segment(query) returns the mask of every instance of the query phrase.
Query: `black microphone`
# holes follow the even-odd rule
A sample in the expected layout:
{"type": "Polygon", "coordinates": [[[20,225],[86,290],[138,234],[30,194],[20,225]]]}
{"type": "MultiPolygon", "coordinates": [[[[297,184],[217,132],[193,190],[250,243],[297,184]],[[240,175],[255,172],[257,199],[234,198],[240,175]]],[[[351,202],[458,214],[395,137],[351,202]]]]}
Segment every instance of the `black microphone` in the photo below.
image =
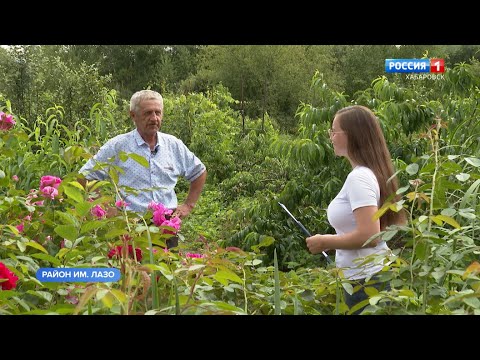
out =
{"type": "Polygon", "coordinates": [[[153,155],[153,156],[157,154],[158,150],[158,147],[157,147],[153,150],[151,150],[151,155],[153,155]]]}

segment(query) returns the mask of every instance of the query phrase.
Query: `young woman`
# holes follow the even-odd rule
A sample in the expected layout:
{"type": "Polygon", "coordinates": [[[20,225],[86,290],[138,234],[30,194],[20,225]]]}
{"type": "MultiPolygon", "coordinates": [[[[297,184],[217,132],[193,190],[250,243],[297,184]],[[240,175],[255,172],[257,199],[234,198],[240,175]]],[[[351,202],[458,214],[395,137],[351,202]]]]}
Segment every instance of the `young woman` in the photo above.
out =
{"type": "MultiPolygon", "coordinates": [[[[336,235],[326,234],[317,234],[306,239],[309,251],[314,254],[330,249],[336,249],[336,267],[341,268],[346,279],[352,280],[353,286],[362,285],[367,277],[371,277],[382,269],[383,265],[379,262],[363,261],[364,257],[374,254],[388,253],[389,249],[385,242],[378,238],[363,247],[365,242],[374,235],[385,229],[388,225],[405,223],[405,216],[403,212],[388,211],[378,220],[372,221],[373,216],[389,196],[395,193],[398,188],[397,182],[395,178],[387,182],[394,172],[390,154],[377,118],[370,109],[363,106],[356,105],[341,109],[335,115],[329,135],[336,155],[345,157],[351,164],[352,170],[348,175],[342,188],[338,194],[329,205],[327,213],[329,223],[336,230],[336,235]]],[[[363,290],[363,285],[359,290],[350,295],[344,291],[346,304],[351,308],[356,304],[368,298],[367,294],[363,290]]],[[[379,289],[388,285],[377,282],[373,285],[379,289]]],[[[353,312],[359,314],[363,308],[353,312]]]]}

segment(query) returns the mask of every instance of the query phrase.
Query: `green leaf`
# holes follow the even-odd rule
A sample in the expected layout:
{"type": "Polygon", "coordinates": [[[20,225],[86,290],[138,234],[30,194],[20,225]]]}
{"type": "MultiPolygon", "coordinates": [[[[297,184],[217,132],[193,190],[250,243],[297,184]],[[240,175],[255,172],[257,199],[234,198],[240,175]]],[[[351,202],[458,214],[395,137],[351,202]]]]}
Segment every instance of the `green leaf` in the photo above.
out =
{"type": "Polygon", "coordinates": [[[370,299],[366,299],[356,304],[350,308],[349,313],[350,314],[354,313],[355,312],[360,309],[361,309],[370,303],[370,299]]]}
{"type": "Polygon", "coordinates": [[[21,252],[25,252],[26,248],[26,247],[25,243],[24,243],[19,240],[17,242],[17,246],[21,252]]]}
{"type": "Polygon", "coordinates": [[[275,240],[273,237],[269,236],[263,236],[263,237],[258,245],[253,245],[251,248],[255,251],[259,251],[260,248],[269,246],[275,242],[275,240]]]}
{"type": "Polygon", "coordinates": [[[342,282],[341,284],[345,291],[350,295],[354,294],[353,293],[353,288],[352,284],[351,284],[347,282],[342,282]]]}
{"type": "Polygon", "coordinates": [[[95,295],[97,299],[98,300],[102,300],[103,297],[108,294],[108,289],[98,289],[96,294],[95,295]]]}
{"type": "Polygon", "coordinates": [[[407,185],[407,186],[402,187],[397,190],[396,193],[397,194],[401,194],[408,190],[410,186],[411,185],[407,185]]]}
{"type": "Polygon", "coordinates": [[[0,187],[7,187],[10,182],[10,180],[8,178],[4,177],[0,177],[0,187]]]}
{"type": "Polygon", "coordinates": [[[428,219],[428,216],[422,215],[418,218],[418,222],[421,223],[428,219]]]}
{"type": "Polygon", "coordinates": [[[105,289],[101,289],[97,291],[96,296],[97,300],[101,300],[104,305],[108,308],[111,309],[114,304],[115,297],[111,294],[109,290],[105,289]]]}
{"type": "Polygon", "coordinates": [[[207,306],[211,304],[216,308],[222,310],[226,310],[232,312],[236,314],[245,314],[244,310],[241,309],[235,306],[224,302],[218,301],[213,301],[215,302],[207,303],[202,304],[207,306]]]}
{"type": "Polygon", "coordinates": [[[460,210],[459,213],[459,215],[465,218],[472,220],[476,219],[476,215],[470,212],[465,212],[460,210]]]}
{"type": "Polygon", "coordinates": [[[5,226],[11,230],[11,231],[14,235],[18,235],[19,233],[18,229],[14,226],[7,224],[5,225],[3,226],[5,226]]]}
{"type": "Polygon", "coordinates": [[[473,308],[478,309],[480,308],[480,301],[478,298],[474,297],[466,297],[462,299],[463,302],[469,306],[473,308]]]}
{"type": "Polygon", "coordinates": [[[56,255],[59,259],[63,258],[67,253],[71,251],[70,249],[63,247],[65,248],[61,248],[56,255]]]}
{"type": "Polygon", "coordinates": [[[146,264],[142,265],[144,266],[151,269],[152,270],[157,270],[161,272],[164,276],[169,276],[169,279],[173,278],[171,277],[172,273],[167,264],[162,262],[157,265],[153,264],[146,264]]]}
{"type": "Polygon", "coordinates": [[[461,227],[454,219],[448,216],[444,215],[437,215],[436,218],[441,220],[458,229],[461,227]]]}
{"type": "Polygon", "coordinates": [[[136,227],[135,230],[137,233],[141,233],[147,230],[148,227],[144,225],[140,225],[136,227]]]}
{"type": "Polygon", "coordinates": [[[472,203],[476,204],[477,197],[477,193],[480,186],[480,179],[478,179],[471,185],[465,193],[459,206],[460,209],[463,209],[467,207],[467,203],[473,204],[472,203]]]}
{"type": "Polygon", "coordinates": [[[119,179],[118,176],[118,172],[111,168],[108,173],[109,173],[110,178],[112,179],[115,184],[118,184],[119,179]]]}
{"type": "Polygon", "coordinates": [[[430,219],[434,222],[439,226],[442,226],[443,224],[443,223],[439,218],[438,220],[437,216],[430,216],[430,219]]]}
{"type": "Polygon", "coordinates": [[[126,303],[127,299],[126,294],[121,291],[117,289],[110,289],[111,294],[121,303],[126,303]]]}
{"type": "Polygon", "coordinates": [[[56,227],[55,227],[54,231],[60,236],[65,239],[67,239],[71,241],[74,241],[78,236],[77,230],[74,226],[70,225],[60,225],[56,227]]]}
{"type": "Polygon", "coordinates": [[[372,305],[376,305],[378,302],[382,297],[380,296],[373,296],[369,298],[369,303],[372,305]]]}
{"type": "Polygon", "coordinates": [[[102,227],[107,223],[106,221],[92,220],[93,221],[89,221],[83,224],[80,230],[80,234],[84,234],[92,230],[97,229],[102,227]]]}
{"type": "Polygon", "coordinates": [[[452,173],[461,171],[462,169],[462,168],[459,164],[455,163],[445,163],[441,166],[442,172],[443,173],[448,174],[452,174],[452,173]]]}
{"type": "Polygon", "coordinates": [[[370,297],[377,295],[380,292],[375,287],[366,285],[364,288],[364,292],[370,297]]]}
{"type": "Polygon", "coordinates": [[[84,215],[85,217],[93,206],[93,203],[86,201],[82,201],[84,202],[78,202],[75,206],[75,208],[78,214],[83,217],[84,215]]]}
{"type": "Polygon", "coordinates": [[[46,261],[56,266],[62,265],[61,264],[61,262],[59,260],[52,256],[48,254],[38,253],[37,253],[29,255],[33,258],[35,258],[46,261]]]}
{"type": "Polygon", "coordinates": [[[55,212],[55,216],[59,218],[65,225],[72,225],[78,227],[79,225],[78,219],[73,216],[73,215],[69,213],[64,211],[60,211],[56,210],[55,212]]]}
{"type": "Polygon", "coordinates": [[[15,298],[15,299],[20,306],[27,311],[30,311],[30,307],[23,299],[19,298],[15,298]]]}
{"type": "Polygon", "coordinates": [[[34,295],[48,302],[52,300],[53,296],[50,292],[42,291],[40,291],[28,290],[27,293],[34,295]]]}
{"type": "Polygon", "coordinates": [[[97,188],[109,185],[110,184],[109,182],[104,180],[102,181],[96,181],[95,179],[95,182],[91,189],[91,191],[95,191],[97,188]]]}
{"type": "Polygon", "coordinates": [[[416,163],[411,163],[413,164],[409,164],[406,168],[406,170],[409,175],[413,175],[417,173],[419,168],[419,165],[416,163]]]}
{"type": "Polygon", "coordinates": [[[47,250],[41,245],[39,243],[32,241],[30,241],[26,243],[26,246],[29,246],[39,250],[45,253],[46,254],[48,254],[47,250]]]}
{"type": "Polygon", "coordinates": [[[403,289],[399,291],[399,296],[402,296],[414,298],[415,297],[415,293],[411,290],[407,289],[403,289]]]}
{"type": "Polygon", "coordinates": [[[123,151],[120,151],[118,155],[120,160],[123,162],[127,161],[128,157],[127,153],[123,151]]]}
{"type": "Polygon", "coordinates": [[[425,242],[421,242],[417,244],[415,248],[415,253],[416,255],[420,260],[424,260],[426,252],[426,246],[425,242]]]}
{"type": "Polygon", "coordinates": [[[77,181],[76,181],[67,182],[69,183],[67,184],[77,188],[82,191],[84,191],[85,190],[83,186],[77,181]]]}
{"type": "Polygon", "coordinates": [[[8,297],[12,297],[19,294],[16,291],[12,290],[3,290],[1,291],[0,292],[0,300],[4,300],[10,298],[8,297]]]}
{"type": "MultiPolygon", "coordinates": [[[[162,262],[157,265],[151,264],[147,264],[143,265],[154,270],[159,270],[166,279],[170,281],[173,279],[173,276],[171,271],[166,263],[162,262]]],[[[152,274],[153,277],[156,274],[152,274]]]]}
{"type": "Polygon", "coordinates": [[[383,204],[381,208],[377,210],[372,218],[373,222],[374,221],[378,220],[382,216],[388,211],[391,204],[390,202],[385,202],[387,203],[383,204]]]}
{"type": "Polygon", "coordinates": [[[467,157],[469,158],[465,158],[465,161],[471,165],[475,167],[480,167],[480,159],[472,157],[467,157]]]}
{"type": "Polygon", "coordinates": [[[382,236],[382,240],[387,241],[391,240],[398,232],[398,230],[394,230],[392,231],[386,231],[384,235],[382,236]]]}
{"type": "Polygon", "coordinates": [[[215,279],[224,285],[228,285],[228,281],[226,280],[230,280],[238,283],[243,284],[243,280],[236,274],[229,270],[220,270],[213,276],[214,278],[215,279]]]}
{"type": "Polygon", "coordinates": [[[102,259],[105,259],[105,256],[96,256],[92,258],[91,261],[93,263],[95,263],[102,259]]]}
{"type": "Polygon", "coordinates": [[[111,229],[106,235],[105,233],[105,238],[108,239],[109,239],[129,233],[127,229],[111,229]]]}
{"type": "Polygon", "coordinates": [[[459,181],[463,182],[469,179],[470,178],[470,174],[466,173],[459,173],[461,174],[457,174],[456,177],[459,181]]]}
{"type": "Polygon", "coordinates": [[[133,153],[128,154],[128,156],[141,165],[147,168],[150,166],[148,160],[146,160],[143,156],[133,153]]]}
{"type": "Polygon", "coordinates": [[[67,196],[75,201],[75,202],[80,203],[84,201],[83,195],[81,191],[75,187],[65,186],[64,188],[64,192],[67,196]]]}
{"type": "Polygon", "coordinates": [[[441,214],[446,216],[450,216],[450,217],[455,215],[456,213],[456,209],[452,208],[446,208],[441,211],[441,214]]]}
{"type": "Polygon", "coordinates": [[[191,266],[188,268],[188,271],[193,271],[206,267],[206,265],[200,264],[196,264],[191,266]]]}

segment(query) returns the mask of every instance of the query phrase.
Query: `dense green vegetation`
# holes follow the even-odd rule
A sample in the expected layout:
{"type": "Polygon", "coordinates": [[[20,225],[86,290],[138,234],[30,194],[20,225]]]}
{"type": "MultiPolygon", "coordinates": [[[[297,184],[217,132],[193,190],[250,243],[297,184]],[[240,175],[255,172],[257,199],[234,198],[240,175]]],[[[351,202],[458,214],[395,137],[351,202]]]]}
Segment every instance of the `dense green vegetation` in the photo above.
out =
{"type": "MultiPolygon", "coordinates": [[[[0,313],[119,314],[145,313],[334,314],[348,313],[339,291],[352,286],[320,257],[307,253],[303,236],[278,206],[280,200],[314,233],[331,232],[324,210],[336,194],[350,168],[345,161],[335,157],[327,134],[335,110],[353,102],[373,108],[380,120],[400,177],[402,201],[388,207],[404,206],[410,215],[407,227],[389,229],[383,236],[391,242],[395,254],[386,264],[381,277],[392,281],[392,291],[377,293],[372,288],[369,313],[477,314],[480,310],[479,248],[480,126],[479,116],[480,84],[479,46],[329,46],[19,46],[0,50],[0,67],[5,75],[0,81],[0,111],[13,116],[17,124],[9,131],[0,130],[0,259],[19,279],[16,288],[0,291],[0,313]],[[145,225],[128,212],[111,219],[95,217],[92,208],[114,203],[115,181],[92,184],[87,190],[75,181],[78,168],[109,138],[134,127],[128,118],[127,101],[134,91],[149,87],[163,92],[165,99],[164,131],[178,136],[203,160],[209,170],[208,182],[194,213],[181,225],[182,244],[178,253],[149,251],[153,246],[162,247],[167,236],[158,227],[145,225]],[[119,283],[48,283],[35,278],[38,268],[59,267],[119,267],[125,275],[119,283]],[[441,80],[407,80],[404,76],[384,73],[384,59],[420,57],[445,57],[447,71],[441,80]],[[41,178],[47,175],[62,178],[57,197],[45,199],[43,205],[34,204],[41,178]],[[113,247],[127,244],[130,240],[144,253],[142,261],[107,256],[113,247]],[[95,188],[101,188],[103,197],[96,197],[95,188]],[[198,253],[204,257],[190,257],[185,254],[198,253]]],[[[184,196],[189,184],[179,182],[180,198],[184,196]]]]}

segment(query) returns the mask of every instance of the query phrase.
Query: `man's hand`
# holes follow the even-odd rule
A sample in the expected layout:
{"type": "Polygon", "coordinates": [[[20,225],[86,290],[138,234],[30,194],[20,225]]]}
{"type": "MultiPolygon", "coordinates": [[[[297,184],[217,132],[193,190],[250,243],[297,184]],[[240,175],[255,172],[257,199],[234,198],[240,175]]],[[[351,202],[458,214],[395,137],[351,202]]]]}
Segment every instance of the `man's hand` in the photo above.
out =
{"type": "Polygon", "coordinates": [[[117,207],[108,206],[107,208],[106,206],[106,216],[107,218],[111,218],[116,216],[118,215],[118,211],[117,207]]]}
{"type": "Polygon", "coordinates": [[[175,217],[176,216],[180,218],[181,219],[189,215],[193,209],[195,205],[186,203],[184,204],[178,205],[177,208],[172,215],[172,217],[175,217]]]}
{"type": "Polygon", "coordinates": [[[205,183],[207,174],[206,169],[203,173],[190,183],[190,188],[184,203],[180,205],[178,205],[172,216],[176,216],[181,219],[189,215],[193,209],[200,196],[202,190],[205,183]]]}

